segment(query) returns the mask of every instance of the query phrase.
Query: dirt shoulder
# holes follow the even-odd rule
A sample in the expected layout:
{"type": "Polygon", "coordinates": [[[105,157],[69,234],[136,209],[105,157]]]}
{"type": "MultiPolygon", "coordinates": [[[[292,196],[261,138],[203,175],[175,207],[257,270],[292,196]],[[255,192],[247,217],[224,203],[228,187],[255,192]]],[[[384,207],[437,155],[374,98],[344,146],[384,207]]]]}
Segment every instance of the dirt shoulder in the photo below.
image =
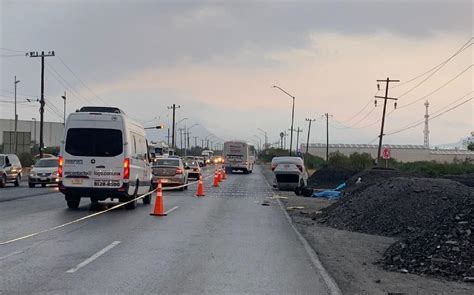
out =
{"type": "MultiPolygon", "coordinates": [[[[310,244],[318,255],[322,263],[333,277],[344,294],[474,294],[474,285],[470,283],[461,283],[417,275],[388,271],[384,270],[377,262],[382,260],[384,251],[397,239],[386,237],[366,234],[336,229],[319,224],[311,219],[311,215],[317,214],[322,209],[330,205],[333,201],[316,198],[298,197],[292,192],[285,192],[275,191],[275,194],[289,199],[280,199],[289,210],[287,210],[297,228],[310,244]],[[305,207],[302,209],[291,209],[291,207],[305,207]]],[[[272,174],[269,169],[265,169],[266,178],[272,183],[272,174]]]]}

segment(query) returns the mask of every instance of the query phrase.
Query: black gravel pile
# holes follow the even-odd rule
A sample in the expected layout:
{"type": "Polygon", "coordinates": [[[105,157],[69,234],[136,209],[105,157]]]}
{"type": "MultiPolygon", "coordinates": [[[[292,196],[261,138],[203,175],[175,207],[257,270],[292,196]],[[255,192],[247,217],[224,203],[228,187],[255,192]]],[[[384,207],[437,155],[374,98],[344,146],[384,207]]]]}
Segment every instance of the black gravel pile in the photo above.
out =
{"type": "Polygon", "coordinates": [[[452,180],[414,177],[399,177],[395,171],[387,172],[384,177],[371,171],[353,177],[345,194],[339,201],[324,209],[318,220],[336,228],[378,235],[397,237],[402,237],[401,241],[394,244],[387,250],[383,263],[387,269],[442,276],[452,279],[461,279],[473,275],[474,266],[473,243],[473,225],[474,189],[452,180]],[[358,184],[353,179],[362,177],[362,182],[358,184]]]}
{"type": "Polygon", "coordinates": [[[426,274],[444,277],[454,280],[462,280],[467,281],[474,280],[474,207],[473,197],[471,195],[471,200],[467,200],[466,205],[462,208],[458,208],[458,214],[448,214],[442,217],[434,224],[432,229],[417,232],[391,245],[386,251],[384,255],[384,268],[391,270],[421,274],[426,274]]]}
{"type": "Polygon", "coordinates": [[[323,168],[318,170],[311,175],[308,179],[308,186],[310,189],[323,188],[333,188],[338,185],[348,180],[354,175],[360,171],[355,170],[338,168],[323,168]]]}

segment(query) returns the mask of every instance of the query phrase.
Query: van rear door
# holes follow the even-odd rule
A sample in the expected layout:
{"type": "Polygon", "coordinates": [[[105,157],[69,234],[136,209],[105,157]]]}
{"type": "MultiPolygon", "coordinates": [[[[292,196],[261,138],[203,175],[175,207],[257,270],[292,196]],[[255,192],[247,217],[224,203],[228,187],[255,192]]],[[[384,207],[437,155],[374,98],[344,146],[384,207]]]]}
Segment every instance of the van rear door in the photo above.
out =
{"type": "Polygon", "coordinates": [[[112,126],[116,128],[106,128],[105,124],[100,124],[102,128],[97,128],[90,126],[74,128],[69,128],[67,132],[65,146],[63,176],[63,186],[80,187],[117,188],[123,185],[124,143],[122,129],[116,129],[120,126],[112,126]]]}

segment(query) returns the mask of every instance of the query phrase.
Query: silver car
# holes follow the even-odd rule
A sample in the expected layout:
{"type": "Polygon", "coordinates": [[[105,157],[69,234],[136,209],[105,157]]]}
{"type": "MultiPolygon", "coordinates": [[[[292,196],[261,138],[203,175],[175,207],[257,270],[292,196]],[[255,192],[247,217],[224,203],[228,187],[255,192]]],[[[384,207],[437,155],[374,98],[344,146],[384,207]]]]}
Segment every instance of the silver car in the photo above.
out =
{"type": "Polygon", "coordinates": [[[19,159],[16,155],[12,154],[0,154],[0,187],[4,187],[8,183],[10,182],[14,184],[14,186],[19,186],[21,181],[22,173],[22,166],[19,159]]]}
{"type": "Polygon", "coordinates": [[[40,184],[43,188],[48,184],[59,184],[60,179],[58,172],[58,158],[43,158],[36,162],[35,166],[33,166],[28,178],[28,183],[31,188],[35,187],[35,185],[40,184]]]}
{"type": "MultiPolygon", "coordinates": [[[[188,183],[188,173],[185,167],[181,158],[157,158],[154,162],[152,168],[153,179],[152,181],[155,188],[158,184],[158,182],[160,179],[163,186],[181,186],[188,183]]],[[[189,188],[186,186],[178,189],[182,190],[189,188]]]]}

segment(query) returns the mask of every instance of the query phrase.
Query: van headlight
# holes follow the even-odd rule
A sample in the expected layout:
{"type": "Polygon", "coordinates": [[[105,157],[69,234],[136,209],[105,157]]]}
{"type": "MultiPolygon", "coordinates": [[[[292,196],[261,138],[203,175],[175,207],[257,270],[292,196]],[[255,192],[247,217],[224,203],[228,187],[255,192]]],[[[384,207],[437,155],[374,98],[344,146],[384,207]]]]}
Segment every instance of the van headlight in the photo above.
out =
{"type": "Polygon", "coordinates": [[[52,173],[53,178],[54,177],[58,177],[59,175],[58,171],[56,171],[52,173]]]}

